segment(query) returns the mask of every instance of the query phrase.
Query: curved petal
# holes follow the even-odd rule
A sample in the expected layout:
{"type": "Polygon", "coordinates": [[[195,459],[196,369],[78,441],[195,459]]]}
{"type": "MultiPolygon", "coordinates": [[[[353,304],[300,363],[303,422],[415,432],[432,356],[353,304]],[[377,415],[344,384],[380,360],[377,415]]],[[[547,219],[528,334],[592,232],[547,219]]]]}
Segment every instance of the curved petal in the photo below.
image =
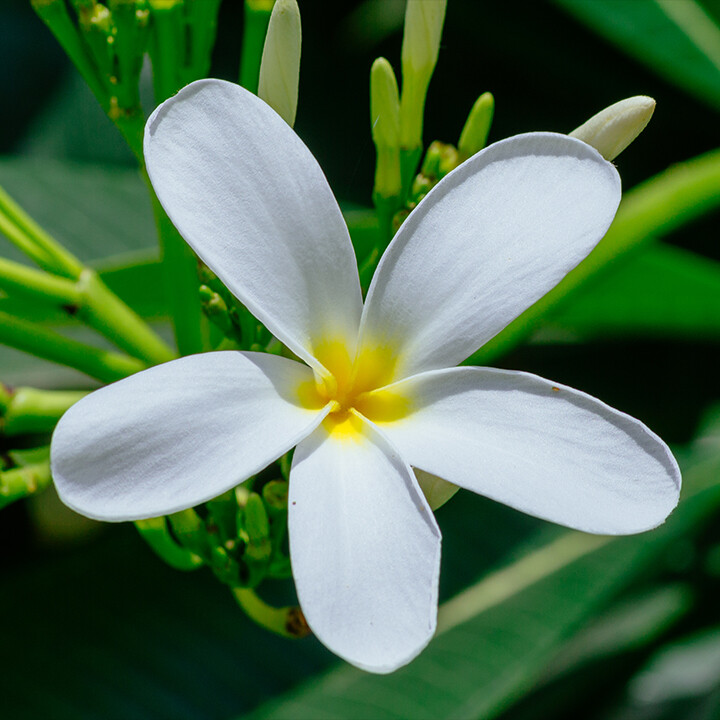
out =
{"type": "Polygon", "coordinates": [[[355,257],[344,220],[323,173],[311,153],[294,132],[269,106],[238,85],[218,80],[200,80],[188,86],[158,108],[148,120],[145,133],[145,159],[154,190],[177,229],[205,263],[271,332],[309,363],[314,364],[313,345],[320,338],[334,338],[351,348],[355,345],[362,302],[355,257]]]}
{"type": "Polygon", "coordinates": [[[291,559],[300,604],[312,630],[328,648],[352,664],[372,672],[387,673],[409,662],[426,646],[434,632],[436,624],[440,547],[440,532],[410,470],[375,427],[355,417],[353,433],[329,433],[324,424],[296,448],[291,473],[289,499],[289,527],[291,559]]]}
{"type": "Polygon", "coordinates": [[[584,531],[603,534],[628,534],[647,530],[662,523],[678,502],[681,481],[679,468],[667,446],[642,423],[581,392],[529,374],[485,368],[456,368],[425,373],[397,383],[393,388],[411,398],[413,412],[404,419],[382,424],[381,428],[409,463],[458,485],[504,503],[529,514],[584,531]]]}
{"type": "Polygon", "coordinates": [[[615,168],[588,145],[563,135],[532,133],[496,143],[465,162],[437,185],[408,217],[383,256],[369,291],[362,323],[363,347],[392,347],[398,354],[394,377],[398,379],[425,370],[452,366],[463,360],[552,288],[594,248],[613,220],[620,198],[620,180],[615,168]]]}
{"type": "Polygon", "coordinates": [[[147,370],[96,391],[73,406],[59,421],[51,443],[51,469],[59,495],[65,504],[84,515],[104,521],[137,520],[171,513],[211,499],[258,472],[313,431],[326,413],[299,407],[297,395],[298,385],[312,380],[312,371],[304,365],[276,356],[259,353],[217,352],[185,357],[147,370]]]}

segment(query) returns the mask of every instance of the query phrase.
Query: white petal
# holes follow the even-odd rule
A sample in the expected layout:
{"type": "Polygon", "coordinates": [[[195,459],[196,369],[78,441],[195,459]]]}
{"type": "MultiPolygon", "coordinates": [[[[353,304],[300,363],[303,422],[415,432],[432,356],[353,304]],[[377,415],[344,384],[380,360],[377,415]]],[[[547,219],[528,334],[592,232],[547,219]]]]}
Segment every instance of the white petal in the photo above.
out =
{"type": "Polygon", "coordinates": [[[425,373],[396,384],[394,389],[409,397],[413,411],[405,419],[381,424],[382,429],[409,463],[458,485],[507,504],[526,513],[589,532],[605,534],[627,534],[643,531],[661,524],[677,504],[681,481],[678,466],[666,445],[642,423],[581,392],[529,374],[485,368],[456,368],[425,373]]]}
{"type": "Polygon", "coordinates": [[[362,323],[364,345],[396,348],[400,356],[394,375],[398,379],[423,370],[453,366],[471,354],[560,281],[602,238],[614,217],[620,198],[620,180],[615,168],[590,147],[569,137],[542,132],[514,137],[486,148],[444,178],[409,216],[384,254],[369,291],[362,323]]]}
{"type": "Polygon", "coordinates": [[[362,303],[354,253],[342,215],[319,165],[297,135],[267,104],[237,85],[219,80],[200,80],[188,86],[158,108],[148,120],[145,133],[145,157],[152,184],[165,210],[186,241],[239,299],[279,338],[306,361],[313,363],[312,346],[320,338],[336,338],[352,348],[355,342],[362,303]]]}
{"type": "Polygon", "coordinates": [[[387,673],[409,662],[426,646],[435,631],[440,551],[440,531],[411,471],[372,424],[357,420],[361,429],[356,437],[338,437],[321,426],[296,448],[290,480],[289,521],[291,560],[300,604],[312,630],[329,649],[351,663],[370,672],[387,673]]]}
{"type": "Polygon", "coordinates": [[[304,365],[275,356],[258,353],[218,352],[185,357],[147,370],[96,391],[73,406],[61,419],[53,435],[51,453],[52,473],[60,497],[68,506],[87,516],[106,521],[137,520],[171,513],[213,498],[262,469],[313,431],[325,413],[298,406],[297,387],[313,378],[312,371],[304,365]]]}

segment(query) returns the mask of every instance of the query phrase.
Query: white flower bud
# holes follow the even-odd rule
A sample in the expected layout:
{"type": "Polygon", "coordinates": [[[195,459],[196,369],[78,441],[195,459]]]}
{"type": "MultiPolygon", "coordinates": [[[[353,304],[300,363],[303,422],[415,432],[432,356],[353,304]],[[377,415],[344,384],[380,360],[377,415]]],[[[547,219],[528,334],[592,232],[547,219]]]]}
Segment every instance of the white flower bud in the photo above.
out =
{"type": "Polygon", "coordinates": [[[381,197],[392,197],[399,194],[401,190],[399,150],[399,137],[400,111],[398,87],[394,72],[389,62],[384,58],[377,58],[373,64],[370,79],[370,100],[372,137],[377,149],[377,165],[375,181],[375,192],[381,197]]]}
{"type": "Polygon", "coordinates": [[[296,0],[277,0],[272,11],[264,46],[259,75],[258,96],[268,104],[292,127],[295,120],[298,97],[299,73],[301,50],[301,25],[299,9],[296,0]]]}
{"type": "Polygon", "coordinates": [[[394,72],[390,64],[386,59],[381,57],[376,59],[371,69],[370,89],[371,122],[373,139],[376,145],[389,146],[398,146],[399,140],[399,102],[398,87],[394,72]]]}
{"type": "Polygon", "coordinates": [[[421,147],[424,104],[428,86],[437,61],[446,5],[446,0],[408,0],[406,9],[402,50],[402,75],[403,81],[401,105],[401,146],[408,149],[421,147]]]}
{"type": "Polygon", "coordinates": [[[656,103],[652,98],[645,96],[636,96],[616,103],[606,108],[591,118],[585,123],[569,134],[585,142],[595,148],[606,160],[611,161],[635,140],[647,125],[654,111],[656,103]]]}

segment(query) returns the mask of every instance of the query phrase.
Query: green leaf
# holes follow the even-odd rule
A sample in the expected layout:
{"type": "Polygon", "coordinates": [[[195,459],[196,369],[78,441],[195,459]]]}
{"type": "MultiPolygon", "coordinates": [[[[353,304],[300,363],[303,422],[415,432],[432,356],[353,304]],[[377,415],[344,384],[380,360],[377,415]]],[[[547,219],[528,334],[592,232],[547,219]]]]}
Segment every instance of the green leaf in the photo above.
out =
{"type": "Polygon", "coordinates": [[[389,676],[373,676],[346,666],[335,670],[244,717],[248,720],[262,720],[304,717],[323,719],[371,716],[379,720],[407,718],[493,718],[510,706],[542,675],[545,667],[572,634],[639,574],[662,564],[664,552],[680,537],[695,531],[720,504],[720,486],[714,484],[720,467],[720,457],[714,444],[712,457],[700,461],[706,451],[700,449],[685,469],[686,496],[667,524],[649,534],[613,539],[566,531],[511,564],[483,578],[442,606],[439,633],[427,649],[410,665],[389,676]]]}
{"type": "MultiPolygon", "coordinates": [[[[155,225],[147,190],[137,170],[120,167],[90,165],[39,158],[5,158],[0,159],[0,184],[33,218],[82,261],[89,262],[115,255],[157,247],[155,225]]],[[[3,239],[0,251],[5,257],[22,258],[3,239]]]]}
{"type": "MultiPolygon", "coordinates": [[[[605,0],[601,2],[582,0],[554,0],[579,20],[666,79],[698,97],[720,110],[720,29],[702,3],[695,0],[605,0]]],[[[712,0],[707,0],[707,7],[711,8],[712,0]]]]}
{"type": "Polygon", "coordinates": [[[618,708],[603,717],[623,719],[641,717],[647,720],[696,720],[700,718],[716,718],[720,709],[720,696],[717,689],[720,682],[720,629],[717,625],[681,637],[661,647],[629,682],[618,708]]]}
{"type": "Polygon", "coordinates": [[[619,263],[609,272],[591,280],[576,293],[572,302],[561,305],[548,322],[539,337],[570,338],[583,341],[609,337],[701,338],[716,339],[720,336],[720,263],[668,245],[658,244],[647,248],[619,263]]]}

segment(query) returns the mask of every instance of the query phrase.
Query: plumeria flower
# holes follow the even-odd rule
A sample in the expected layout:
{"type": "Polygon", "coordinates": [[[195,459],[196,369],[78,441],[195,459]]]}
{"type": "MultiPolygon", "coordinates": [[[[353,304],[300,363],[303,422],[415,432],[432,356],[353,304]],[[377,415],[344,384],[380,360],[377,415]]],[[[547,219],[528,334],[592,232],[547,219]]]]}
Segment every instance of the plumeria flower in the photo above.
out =
{"type": "Polygon", "coordinates": [[[243,482],[295,446],[289,485],[289,529],[291,560],[300,604],[314,633],[331,650],[354,665],[375,672],[389,672],[412,660],[435,631],[441,536],[431,509],[457,485],[544,519],[592,533],[632,534],[659,525],[678,502],[680,470],[666,445],[640,422],[581,392],[526,373],[475,367],[454,367],[543,295],[588,254],[610,226],[621,196],[617,170],[584,142],[548,132],[522,135],[491,145],[444,178],[410,215],[385,252],[363,303],[353,249],[341,212],[315,159],[287,124],[258,98],[231,83],[202,79],[156,109],[146,126],[145,151],[148,171],[160,201],[185,239],[242,303],[301,360],[251,352],[216,352],[185,357],[147,370],[99,390],[72,407],[57,426],[52,443],[52,471],[64,503],[90,517],[108,521],[137,520],[172,513],[204,502],[243,482]]]}

